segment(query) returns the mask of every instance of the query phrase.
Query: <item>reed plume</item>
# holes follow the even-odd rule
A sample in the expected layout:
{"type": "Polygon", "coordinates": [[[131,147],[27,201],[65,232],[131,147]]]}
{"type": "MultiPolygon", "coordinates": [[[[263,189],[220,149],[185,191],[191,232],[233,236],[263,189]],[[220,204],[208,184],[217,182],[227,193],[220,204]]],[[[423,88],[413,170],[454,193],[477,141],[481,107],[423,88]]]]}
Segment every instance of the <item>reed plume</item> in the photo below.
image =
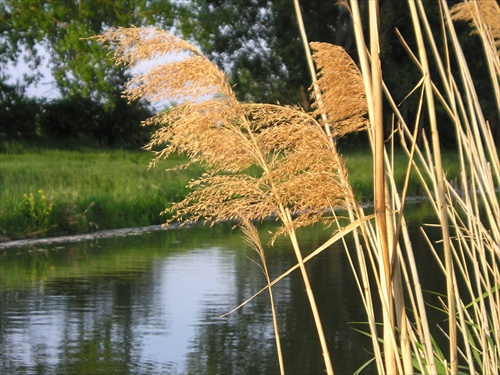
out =
{"type": "Polygon", "coordinates": [[[464,1],[455,5],[450,9],[453,21],[454,20],[468,21],[474,33],[479,33],[483,31],[487,33],[492,45],[496,47],[497,54],[500,58],[500,6],[496,0],[483,0],[479,1],[464,1]]]}
{"type": "MultiPolygon", "coordinates": [[[[251,223],[272,217],[282,222],[274,236],[286,235],[290,238],[305,285],[323,351],[327,373],[334,374],[321,321],[295,232],[297,228],[320,222],[330,224],[336,219],[331,214],[332,209],[351,205],[352,192],[348,183],[346,169],[339,155],[314,116],[297,107],[238,102],[223,73],[194,47],[164,31],[152,29],[112,29],[96,38],[107,45],[115,54],[116,62],[131,66],[172,53],[185,52],[189,55],[181,60],[167,62],[131,79],[123,94],[130,100],[144,98],[150,100],[178,100],[182,102],[145,121],[144,125],[156,125],[158,128],[145,148],[152,151],[159,148],[151,164],[174,153],[186,154],[191,162],[200,162],[206,167],[206,173],[190,183],[191,192],[181,202],[175,202],[165,211],[174,215],[170,221],[193,222],[204,221],[211,224],[221,221],[234,220],[243,223],[247,240],[261,253],[261,247],[251,223]]],[[[339,122],[348,120],[339,118],[339,122]]]]}
{"type": "MultiPolygon", "coordinates": [[[[161,138],[155,138],[168,143],[173,150],[186,152],[192,157],[205,163],[211,169],[199,179],[190,183],[194,191],[182,201],[173,205],[168,211],[175,214],[172,220],[191,221],[205,220],[213,222],[238,219],[241,215],[251,220],[260,220],[272,216],[281,217],[283,207],[295,214],[292,224],[295,228],[321,221],[331,221],[331,216],[326,215],[331,208],[345,205],[343,198],[347,194],[344,176],[339,176],[336,170],[344,170],[340,157],[336,154],[318,124],[305,113],[295,108],[263,104],[234,104],[233,122],[213,121],[213,112],[204,114],[201,121],[192,121],[190,116],[183,118],[180,122],[161,131],[161,138]],[[252,165],[258,168],[255,176],[243,172],[252,165]],[[188,130],[182,125],[187,123],[188,130]]],[[[284,233],[288,229],[284,226],[279,233],[284,233]]],[[[200,112],[194,116],[199,120],[200,112]]]]}
{"type": "Polygon", "coordinates": [[[310,91],[313,103],[314,114],[319,118],[325,112],[334,137],[340,137],[349,133],[366,130],[369,124],[366,116],[368,109],[362,75],[352,59],[342,47],[326,43],[313,42],[309,44],[314,52],[312,57],[318,71],[318,85],[321,93],[322,105],[318,103],[318,96],[313,87],[310,91]]]}

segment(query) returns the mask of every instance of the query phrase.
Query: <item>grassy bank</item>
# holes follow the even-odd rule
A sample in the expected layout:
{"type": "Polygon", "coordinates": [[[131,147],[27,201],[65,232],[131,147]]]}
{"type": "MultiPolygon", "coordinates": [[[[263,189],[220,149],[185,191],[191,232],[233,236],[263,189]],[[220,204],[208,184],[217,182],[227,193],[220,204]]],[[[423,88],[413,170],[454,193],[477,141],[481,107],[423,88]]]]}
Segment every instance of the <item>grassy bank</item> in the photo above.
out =
{"type": "MultiPolygon", "coordinates": [[[[31,147],[6,148],[0,155],[0,239],[4,241],[28,237],[42,237],[85,233],[105,229],[148,226],[162,223],[167,219],[159,214],[170,202],[180,200],[186,193],[186,183],[203,172],[201,168],[193,166],[188,169],[165,173],[165,169],[178,165],[186,160],[180,157],[173,157],[151,169],[147,169],[151,154],[144,151],[104,150],[84,150],[72,151],[31,147]]],[[[369,201],[373,198],[372,166],[371,152],[345,149],[343,153],[358,200],[369,201]]],[[[407,158],[402,152],[395,157],[397,179],[403,181],[407,158]]],[[[418,195],[422,193],[417,176],[412,176],[409,195],[418,195]]],[[[453,154],[449,154],[449,170],[453,175],[453,154]]]]}
{"type": "Polygon", "coordinates": [[[143,151],[108,150],[70,151],[38,149],[29,149],[14,153],[0,153],[0,235],[3,240],[27,237],[41,237],[84,233],[103,229],[144,226],[163,223],[165,218],[158,215],[170,201],[180,199],[186,192],[185,186],[189,179],[201,173],[201,169],[192,167],[187,170],[165,173],[165,169],[183,163],[182,158],[172,158],[153,169],[146,170],[151,155],[143,151]]]}

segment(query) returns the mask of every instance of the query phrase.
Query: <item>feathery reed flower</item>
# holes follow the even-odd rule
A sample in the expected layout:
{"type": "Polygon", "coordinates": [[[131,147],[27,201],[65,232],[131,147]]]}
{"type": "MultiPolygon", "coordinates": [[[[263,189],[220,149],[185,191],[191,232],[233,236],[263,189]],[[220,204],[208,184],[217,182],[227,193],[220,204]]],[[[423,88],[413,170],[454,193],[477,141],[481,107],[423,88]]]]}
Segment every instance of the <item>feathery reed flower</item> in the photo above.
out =
{"type": "Polygon", "coordinates": [[[316,95],[311,87],[311,96],[315,100],[312,105],[315,114],[319,119],[321,116],[321,111],[325,111],[329,122],[331,122],[332,130],[332,134],[336,137],[340,137],[348,133],[365,130],[369,123],[367,118],[365,117],[368,110],[365,94],[365,90],[362,75],[354,62],[342,47],[333,45],[328,43],[312,42],[310,45],[314,52],[312,56],[318,70],[318,85],[321,91],[322,100],[323,106],[318,106],[316,95]]]}
{"type": "MultiPolygon", "coordinates": [[[[325,214],[335,207],[344,206],[349,187],[346,181],[345,169],[340,158],[313,116],[296,107],[238,102],[223,73],[194,47],[162,30],[133,28],[109,30],[96,38],[107,45],[114,51],[116,62],[130,66],[152,58],[174,53],[188,52],[186,59],[167,62],[131,79],[124,94],[129,100],[144,98],[152,100],[184,99],[182,103],[172,107],[145,121],[146,125],[160,125],[145,149],[153,150],[160,146],[153,163],[173,153],[186,154],[192,162],[202,162],[207,168],[208,172],[189,185],[194,190],[185,199],[172,205],[167,211],[175,213],[172,220],[191,221],[203,219],[214,222],[244,217],[249,220],[260,220],[272,216],[283,219],[285,208],[295,215],[294,225],[301,226],[327,220],[325,214]],[[246,172],[252,166],[257,167],[256,176],[246,172]]],[[[345,116],[362,116],[362,109],[335,117],[340,123],[348,121],[345,116]]]]}

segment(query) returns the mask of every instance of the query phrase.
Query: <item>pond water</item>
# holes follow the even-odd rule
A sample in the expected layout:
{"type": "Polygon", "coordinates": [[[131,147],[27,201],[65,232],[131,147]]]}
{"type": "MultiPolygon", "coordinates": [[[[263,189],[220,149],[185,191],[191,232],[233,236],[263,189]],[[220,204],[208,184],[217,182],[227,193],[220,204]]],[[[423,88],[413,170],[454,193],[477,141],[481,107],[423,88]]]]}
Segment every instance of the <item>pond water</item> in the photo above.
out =
{"type": "MultiPolygon", "coordinates": [[[[228,317],[220,317],[264,286],[265,279],[258,265],[258,256],[242,240],[239,232],[226,224],[212,228],[198,227],[147,233],[139,235],[66,244],[6,249],[0,252],[0,374],[279,374],[268,294],[264,293],[228,317]]],[[[307,264],[322,317],[335,370],[339,374],[351,374],[372,357],[370,340],[356,330],[367,331],[365,316],[345,252],[341,246],[335,245],[307,264]]],[[[323,361],[300,274],[295,272],[274,287],[284,357],[287,374],[324,374],[323,361]]],[[[286,239],[281,239],[267,253],[268,267],[273,278],[295,264],[295,258],[286,239]]],[[[305,249],[314,249],[329,237],[330,231],[314,228],[300,231],[301,246],[305,249]]],[[[423,280],[435,288],[437,269],[425,266],[423,280]]],[[[362,374],[375,374],[375,367],[368,367],[362,374]]]]}

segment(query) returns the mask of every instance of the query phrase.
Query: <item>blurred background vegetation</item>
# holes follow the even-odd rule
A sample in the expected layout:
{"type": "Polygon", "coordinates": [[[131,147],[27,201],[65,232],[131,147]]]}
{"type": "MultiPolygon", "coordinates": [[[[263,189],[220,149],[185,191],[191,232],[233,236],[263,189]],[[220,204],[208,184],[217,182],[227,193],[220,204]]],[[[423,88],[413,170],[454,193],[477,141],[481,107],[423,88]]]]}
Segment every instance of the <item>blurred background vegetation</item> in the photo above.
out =
{"type": "MultiPolygon", "coordinates": [[[[293,9],[293,2],[288,0],[192,0],[188,1],[162,0],[128,0],[102,1],[97,8],[94,1],[4,0],[0,5],[0,141],[22,140],[30,142],[74,145],[83,143],[88,146],[103,147],[137,148],[145,144],[152,130],[139,127],[139,122],[152,115],[154,109],[146,102],[138,102],[128,105],[121,96],[121,90],[132,72],[114,64],[107,52],[92,40],[85,39],[111,27],[150,26],[166,29],[194,43],[227,74],[240,100],[287,104],[299,104],[307,110],[309,106],[307,94],[310,80],[293,9]],[[33,85],[47,79],[49,75],[55,94],[50,97],[33,93],[33,85]],[[11,73],[22,66],[22,77],[14,77],[11,73]]],[[[405,101],[406,96],[418,82],[420,75],[398,39],[396,29],[412,47],[414,40],[412,25],[404,21],[409,11],[406,3],[389,0],[380,0],[382,29],[388,31],[382,35],[382,45],[384,80],[410,119],[415,96],[405,101]]],[[[356,60],[353,29],[349,12],[339,1],[310,0],[301,4],[309,41],[327,42],[342,46],[356,60]]],[[[477,87],[488,87],[485,60],[472,58],[483,51],[477,35],[471,34],[467,23],[457,24],[465,51],[475,63],[471,68],[477,87]]],[[[481,93],[482,106],[496,139],[500,139],[500,115],[496,109],[492,91],[488,89],[481,93]]],[[[438,2],[427,0],[425,5],[434,27],[440,28],[438,2]]],[[[351,145],[365,144],[359,134],[342,141],[351,145]]],[[[454,130],[443,138],[443,147],[454,145],[454,130]]],[[[446,133],[447,122],[444,112],[440,124],[446,133]]],[[[368,0],[360,0],[361,9],[366,10],[368,0]]],[[[388,117],[385,122],[387,127],[392,125],[388,117]]],[[[450,6],[458,1],[449,1],[450,6]]]]}

